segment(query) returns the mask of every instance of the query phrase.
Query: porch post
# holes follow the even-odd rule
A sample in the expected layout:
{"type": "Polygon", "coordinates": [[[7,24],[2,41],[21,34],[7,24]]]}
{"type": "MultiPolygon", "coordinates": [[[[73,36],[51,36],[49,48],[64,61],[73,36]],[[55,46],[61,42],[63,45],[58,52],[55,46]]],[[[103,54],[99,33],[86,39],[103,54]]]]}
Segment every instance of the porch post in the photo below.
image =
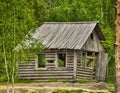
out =
{"type": "Polygon", "coordinates": [[[76,80],[77,70],[77,54],[75,50],[74,52],[74,64],[73,73],[73,77],[74,75],[73,79],[76,80]]]}

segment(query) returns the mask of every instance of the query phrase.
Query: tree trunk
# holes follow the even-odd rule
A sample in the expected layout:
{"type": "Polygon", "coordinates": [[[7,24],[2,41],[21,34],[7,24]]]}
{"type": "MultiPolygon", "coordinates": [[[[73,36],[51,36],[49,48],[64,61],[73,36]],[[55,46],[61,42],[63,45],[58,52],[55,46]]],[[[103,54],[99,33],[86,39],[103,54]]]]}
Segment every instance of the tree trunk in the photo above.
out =
{"type": "Polygon", "coordinates": [[[14,66],[13,64],[12,75],[12,93],[14,93],[14,66]]]}
{"type": "Polygon", "coordinates": [[[101,5],[100,12],[101,10],[100,20],[104,19],[103,18],[103,12],[104,14],[103,9],[103,4],[102,0],[99,1],[101,5]]]}
{"type": "Polygon", "coordinates": [[[5,41],[5,37],[4,28],[3,30],[3,39],[4,37],[3,42],[3,46],[4,58],[5,66],[7,79],[7,91],[6,89],[7,93],[9,93],[9,77],[8,68],[6,56],[6,51],[5,44],[4,39],[5,41]]]}
{"type": "MultiPolygon", "coordinates": [[[[15,53],[13,50],[13,59],[12,72],[12,93],[14,93],[14,77],[15,67],[16,61],[15,56],[16,58],[15,53]]],[[[13,46],[15,47],[15,43],[16,39],[16,37],[15,39],[16,35],[15,32],[16,34],[15,25],[15,7],[14,10],[14,28],[13,32],[14,44],[13,46]]]]}
{"type": "Polygon", "coordinates": [[[115,93],[120,93],[120,0],[116,0],[116,14],[115,27],[115,93]]]}

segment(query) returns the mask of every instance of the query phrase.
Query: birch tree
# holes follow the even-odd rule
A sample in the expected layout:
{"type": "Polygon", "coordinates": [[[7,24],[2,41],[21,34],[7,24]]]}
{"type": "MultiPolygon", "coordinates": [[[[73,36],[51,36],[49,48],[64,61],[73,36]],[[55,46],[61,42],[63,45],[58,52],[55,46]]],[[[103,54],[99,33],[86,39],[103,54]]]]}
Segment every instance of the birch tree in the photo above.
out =
{"type": "Polygon", "coordinates": [[[34,27],[35,27],[35,21],[33,20],[34,14],[32,10],[28,5],[27,0],[21,0],[23,1],[15,0],[9,0],[11,1],[3,0],[5,1],[0,1],[0,15],[1,13],[0,17],[2,18],[0,21],[0,28],[2,32],[0,35],[2,39],[0,39],[2,42],[1,47],[2,45],[2,48],[3,52],[2,50],[1,52],[3,56],[2,56],[4,60],[3,60],[5,64],[6,73],[7,81],[7,93],[9,93],[9,82],[12,81],[12,93],[14,93],[14,80],[16,77],[15,78],[16,72],[15,74],[16,70],[16,63],[18,60],[18,56],[14,50],[14,49],[17,45],[18,44],[19,44],[28,32],[29,31],[34,27]]]}

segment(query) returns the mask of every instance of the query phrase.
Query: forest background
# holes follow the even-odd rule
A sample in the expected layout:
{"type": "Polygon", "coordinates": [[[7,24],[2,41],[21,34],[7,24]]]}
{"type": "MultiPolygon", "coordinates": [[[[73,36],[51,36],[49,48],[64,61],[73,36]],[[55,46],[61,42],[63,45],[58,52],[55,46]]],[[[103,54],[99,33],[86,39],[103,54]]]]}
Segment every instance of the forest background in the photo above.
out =
{"type": "Polygon", "coordinates": [[[18,52],[14,51],[14,49],[18,44],[22,42],[23,38],[27,35],[29,31],[33,30],[43,24],[43,22],[70,22],[89,21],[99,21],[100,26],[106,38],[106,41],[102,42],[103,45],[106,51],[109,55],[109,66],[107,80],[106,82],[113,83],[114,81],[114,35],[115,29],[114,25],[115,17],[115,7],[114,9],[115,4],[115,0],[0,0],[0,82],[5,82],[7,79],[12,80],[14,74],[15,81],[19,80],[18,73],[17,75],[16,63],[21,57],[22,56],[22,52],[18,52]]]}

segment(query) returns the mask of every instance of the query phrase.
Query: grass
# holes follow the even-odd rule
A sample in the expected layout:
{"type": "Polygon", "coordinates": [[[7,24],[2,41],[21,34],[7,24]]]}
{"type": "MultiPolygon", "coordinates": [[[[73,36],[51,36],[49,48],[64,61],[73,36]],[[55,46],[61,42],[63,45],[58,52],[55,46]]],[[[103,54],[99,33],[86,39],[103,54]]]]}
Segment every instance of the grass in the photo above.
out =
{"type": "Polygon", "coordinates": [[[78,80],[77,82],[81,84],[84,84],[89,83],[85,80],[78,80]]]}
{"type": "Polygon", "coordinates": [[[55,82],[59,81],[55,78],[51,78],[50,80],[49,78],[49,82],[55,82]]]}
{"type": "MultiPolygon", "coordinates": [[[[51,93],[107,93],[105,92],[91,92],[93,91],[89,92],[81,89],[79,90],[56,90],[51,93]]],[[[112,91],[112,93],[113,93],[113,92],[112,91]]]]}
{"type": "Polygon", "coordinates": [[[32,83],[32,81],[30,80],[16,80],[15,83],[32,83]]]}
{"type": "Polygon", "coordinates": [[[112,93],[115,93],[115,91],[114,87],[113,87],[108,90],[108,91],[112,93]]]}
{"type": "Polygon", "coordinates": [[[86,91],[83,90],[57,90],[55,91],[51,92],[53,93],[82,93],[86,91]]]}

